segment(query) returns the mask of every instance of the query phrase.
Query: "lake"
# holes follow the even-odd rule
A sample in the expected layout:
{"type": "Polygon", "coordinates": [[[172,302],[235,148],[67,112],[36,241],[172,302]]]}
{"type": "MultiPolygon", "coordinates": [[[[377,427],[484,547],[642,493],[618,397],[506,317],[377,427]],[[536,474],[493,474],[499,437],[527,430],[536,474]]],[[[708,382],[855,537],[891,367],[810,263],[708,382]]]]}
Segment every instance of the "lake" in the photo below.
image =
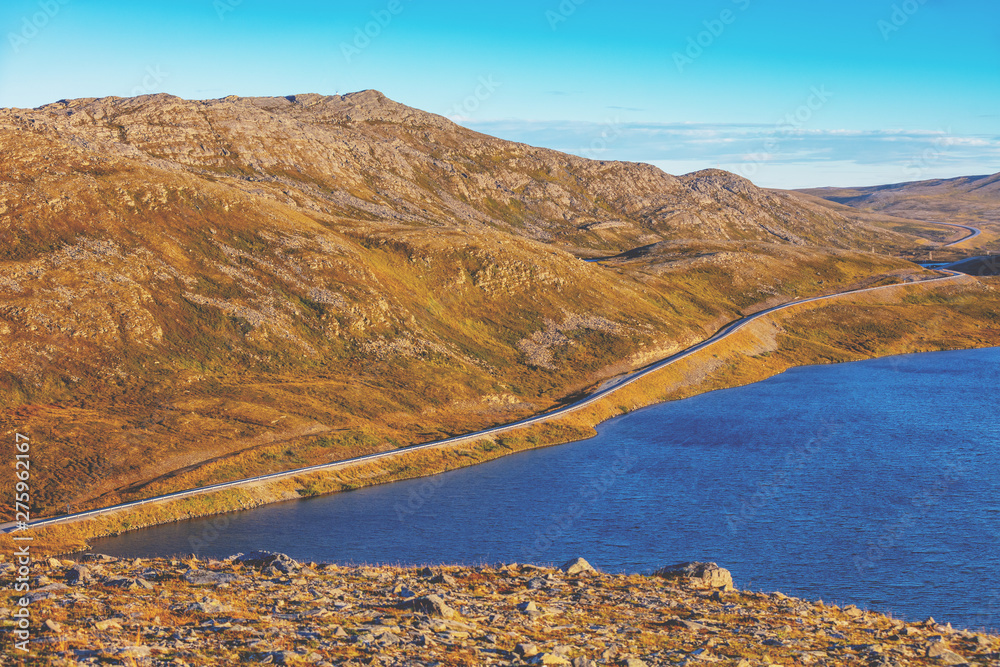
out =
{"type": "Polygon", "coordinates": [[[187,521],[93,541],[93,551],[126,557],[189,554],[219,558],[256,549],[286,552],[297,559],[345,563],[411,564],[525,562],[558,564],[579,555],[606,572],[646,572],[681,561],[710,560],[732,571],[738,588],[771,591],[834,603],[852,603],[910,620],[934,618],[968,628],[1000,628],[1000,596],[993,587],[1000,564],[1000,431],[997,415],[1000,348],[910,355],[856,363],[795,369],[764,382],[655,406],[604,423],[594,439],[520,454],[438,476],[318,498],[283,503],[221,517],[187,521]]]}

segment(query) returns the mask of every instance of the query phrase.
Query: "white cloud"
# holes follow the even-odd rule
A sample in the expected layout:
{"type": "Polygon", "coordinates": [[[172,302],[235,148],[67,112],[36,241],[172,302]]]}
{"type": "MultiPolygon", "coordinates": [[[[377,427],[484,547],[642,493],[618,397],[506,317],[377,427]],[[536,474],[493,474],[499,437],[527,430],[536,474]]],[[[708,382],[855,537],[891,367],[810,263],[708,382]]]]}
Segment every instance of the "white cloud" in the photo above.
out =
{"type": "Polygon", "coordinates": [[[1000,136],[956,136],[947,129],[891,129],[874,130],[798,128],[761,124],[655,123],[624,123],[611,119],[604,123],[506,120],[466,123],[469,127],[485,133],[595,159],[649,162],[671,173],[683,173],[711,167],[727,169],[769,187],[816,187],[824,185],[867,185],[952,176],[994,173],[1000,170],[1000,136]]]}

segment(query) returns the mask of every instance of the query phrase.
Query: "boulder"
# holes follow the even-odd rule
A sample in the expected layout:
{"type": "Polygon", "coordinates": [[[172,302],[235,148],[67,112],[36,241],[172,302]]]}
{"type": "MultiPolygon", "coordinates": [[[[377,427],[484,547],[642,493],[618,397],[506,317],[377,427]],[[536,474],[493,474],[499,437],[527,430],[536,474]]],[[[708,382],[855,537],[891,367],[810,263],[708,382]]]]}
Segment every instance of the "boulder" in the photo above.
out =
{"type": "Polygon", "coordinates": [[[561,566],[560,570],[567,575],[572,576],[584,574],[596,574],[597,572],[586,560],[580,557],[571,560],[561,566]]]}
{"type": "Polygon", "coordinates": [[[84,565],[80,564],[76,564],[67,570],[65,577],[68,584],[74,586],[86,585],[95,581],[90,569],[84,565]]]}
{"type": "Polygon", "coordinates": [[[937,660],[940,664],[951,665],[956,665],[967,664],[967,660],[961,656],[947,648],[942,642],[934,642],[928,647],[926,655],[930,658],[937,660]]]}
{"type": "Polygon", "coordinates": [[[528,658],[541,653],[536,644],[526,642],[524,643],[520,643],[515,646],[514,652],[522,658],[528,658]]]}
{"type": "Polygon", "coordinates": [[[654,575],[670,579],[684,579],[698,587],[719,588],[728,591],[734,589],[734,583],[730,572],[713,562],[688,562],[662,568],[654,573],[654,575]]]}
{"type": "Polygon", "coordinates": [[[423,613],[428,615],[447,619],[457,617],[457,612],[446,604],[444,600],[438,595],[432,594],[405,600],[398,604],[398,608],[423,613]]]}
{"type": "Polygon", "coordinates": [[[255,551],[248,554],[239,554],[231,558],[233,562],[257,569],[263,573],[270,575],[279,573],[284,574],[291,574],[300,570],[302,565],[286,554],[264,551],[255,551]]]}

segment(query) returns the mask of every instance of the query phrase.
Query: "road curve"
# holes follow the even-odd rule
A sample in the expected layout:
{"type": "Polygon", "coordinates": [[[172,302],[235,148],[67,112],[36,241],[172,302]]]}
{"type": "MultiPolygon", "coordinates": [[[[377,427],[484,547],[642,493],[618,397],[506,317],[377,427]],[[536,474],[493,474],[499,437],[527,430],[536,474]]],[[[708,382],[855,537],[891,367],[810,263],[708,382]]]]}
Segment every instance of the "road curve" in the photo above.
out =
{"type": "Polygon", "coordinates": [[[952,223],[934,222],[932,224],[947,226],[965,230],[971,234],[959,240],[944,245],[943,247],[952,247],[975,238],[981,235],[982,231],[977,228],[969,226],[952,223]]]}
{"type": "MultiPolygon", "coordinates": [[[[949,275],[913,283],[904,283],[847,291],[829,295],[796,300],[758,312],[730,323],[704,341],[634,372],[621,381],[612,386],[594,393],[573,403],[551,411],[506,424],[463,435],[390,451],[228,482],[221,483],[91,510],[50,518],[32,521],[26,525],[33,528],[62,523],[69,523],[147,504],[164,502],[221,490],[281,479],[319,471],[328,470],[389,458],[425,449],[440,448],[559,418],[581,409],[637,381],[641,378],[676,362],[728,337],[757,319],[771,313],[802,304],[911,285],[954,280],[966,276],[958,272],[941,270],[949,275]]],[[[2,524],[0,528],[4,533],[16,532],[16,524],[2,524]]]]}

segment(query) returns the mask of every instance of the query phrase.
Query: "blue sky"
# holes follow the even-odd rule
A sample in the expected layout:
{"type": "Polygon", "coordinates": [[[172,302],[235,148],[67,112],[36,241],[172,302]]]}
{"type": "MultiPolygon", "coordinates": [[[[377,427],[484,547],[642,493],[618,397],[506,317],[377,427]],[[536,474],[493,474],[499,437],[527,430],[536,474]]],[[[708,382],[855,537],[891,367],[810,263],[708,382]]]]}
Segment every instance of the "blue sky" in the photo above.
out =
{"type": "Polygon", "coordinates": [[[450,116],[479,131],[596,158],[651,162],[674,174],[717,165],[769,187],[872,184],[1000,171],[1000,4],[993,0],[723,0],[651,3],[598,0],[508,0],[503,3],[403,0],[341,2],[246,0],[7,0],[0,9],[0,107],[32,107],[63,98],[167,92],[190,99],[314,92],[330,94],[374,88],[403,103],[450,116]]]}

